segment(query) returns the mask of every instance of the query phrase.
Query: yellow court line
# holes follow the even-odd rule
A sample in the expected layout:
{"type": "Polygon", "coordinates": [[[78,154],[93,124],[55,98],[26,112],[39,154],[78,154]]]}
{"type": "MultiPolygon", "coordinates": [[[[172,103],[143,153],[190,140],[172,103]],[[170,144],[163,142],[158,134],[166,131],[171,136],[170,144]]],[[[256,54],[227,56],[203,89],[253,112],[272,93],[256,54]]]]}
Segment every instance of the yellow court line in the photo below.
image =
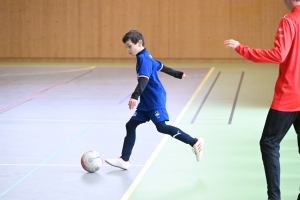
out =
{"type": "MultiPolygon", "coordinates": [[[[161,141],[148,160],[144,166],[141,171],[133,182],[125,193],[121,199],[122,200],[127,200],[131,195],[143,177],[155,158],[158,154],[164,145],[167,140],[170,136],[166,135],[165,135],[161,141]]],[[[214,69],[214,67],[212,67],[205,77],[196,90],[183,109],[172,125],[175,126],[177,125],[182,118],[197,95],[209,77],[213,71],[214,69]]]]}
{"type": "Polygon", "coordinates": [[[86,70],[93,69],[96,67],[94,66],[91,67],[78,69],[67,70],[61,71],[44,72],[29,73],[13,74],[8,74],[0,75],[0,77],[9,76],[19,76],[34,75],[48,74],[61,73],[66,73],[70,72],[81,71],[86,70]]]}

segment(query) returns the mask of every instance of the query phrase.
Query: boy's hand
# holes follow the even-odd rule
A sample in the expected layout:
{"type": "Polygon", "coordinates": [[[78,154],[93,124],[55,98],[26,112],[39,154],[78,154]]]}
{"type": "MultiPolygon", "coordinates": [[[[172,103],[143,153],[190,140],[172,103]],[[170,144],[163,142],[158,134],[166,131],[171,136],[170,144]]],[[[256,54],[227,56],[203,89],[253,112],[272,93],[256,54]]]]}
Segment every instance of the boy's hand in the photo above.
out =
{"type": "Polygon", "coordinates": [[[186,76],[187,78],[186,74],[183,73],[182,78],[183,80],[186,76]]]}
{"type": "Polygon", "coordinates": [[[230,40],[225,40],[224,43],[225,47],[229,47],[234,49],[241,44],[237,41],[232,39],[228,39],[230,40]]]}
{"type": "Polygon", "coordinates": [[[135,105],[136,107],[137,101],[138,100],[131,98],[129,101],[128,106],[129,104],[129,108],[130,110],[134,109],[135,105]]]}

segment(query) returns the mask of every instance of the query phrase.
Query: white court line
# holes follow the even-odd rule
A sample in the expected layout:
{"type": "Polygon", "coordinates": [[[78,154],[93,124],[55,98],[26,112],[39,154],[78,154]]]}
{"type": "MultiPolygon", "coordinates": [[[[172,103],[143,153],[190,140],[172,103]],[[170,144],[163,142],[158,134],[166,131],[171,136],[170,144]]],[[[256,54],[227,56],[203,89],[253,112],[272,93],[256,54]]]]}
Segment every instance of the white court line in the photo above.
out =
{"type": "MultiPolygon", "coordinates": [[[[75,165],[77,164],[0,164],[0,166],[37,166],[44,167],[42,166],[49,167],[81,167],[81,165],[79,164],[75,165]]],[[[130,167],[142,167],[145,165],[130,165],[130,167]]],[[[111,168],[111,165],[105,164],[101,165],[105,167],[106,167],[110,166],[111,168]]]]}
{"type": "MultiPolygon", "coordinates": [[[[133,192],[143,177],[155,158],[158,154],[170,136],[169,135],[165,135],[159,144],[150,157],[141,171],[133,182],[125,193],[121,199],[122,200],[127,200],[133,192]]],[[[172,125],[175,126],[177,125],[182,118],[197,95],[209,77],[214,69],[214,67],[212,67],[205,77],[196,90],[183,109],[172,125]]]]}
{"type": "Polygon", "coordinates": [[[91,67],[78,69],[67,70],[61,71],[44,72],[28,73],[12,74],[4,74],[0,75],[0,77],[11,76],[21,76],[36,75],[48,74],[63,73],[73,72],[86,70],[93,69],[96,67],[94,66],[91,67]]]}

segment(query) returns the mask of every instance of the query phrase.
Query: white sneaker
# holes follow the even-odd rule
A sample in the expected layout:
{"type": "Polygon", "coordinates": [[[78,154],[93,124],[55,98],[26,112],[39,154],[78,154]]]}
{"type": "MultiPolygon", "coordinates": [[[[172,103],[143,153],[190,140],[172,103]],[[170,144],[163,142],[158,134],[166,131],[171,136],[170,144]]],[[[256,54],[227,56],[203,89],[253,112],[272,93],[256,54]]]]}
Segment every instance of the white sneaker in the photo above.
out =
{"type": "Polygon", "coordinates": [[[130,163],[129,161],[125,161],[121,158],[118,158],[114,159],[107,159],[104,161],[110,165],[115,166],[113,167],[118,167],[122,169],[126,170],[130,167],[130,163]]]}
{"type": "Polygon", "coordinates": [[[195,153],[197,162],[199,162],[199,161],[201,158],[203,154],[204,143],[204,139],[202,138],[197,138],[196,137],[197,141],[194,145],[192,149],[193,152],[195,153]]]}

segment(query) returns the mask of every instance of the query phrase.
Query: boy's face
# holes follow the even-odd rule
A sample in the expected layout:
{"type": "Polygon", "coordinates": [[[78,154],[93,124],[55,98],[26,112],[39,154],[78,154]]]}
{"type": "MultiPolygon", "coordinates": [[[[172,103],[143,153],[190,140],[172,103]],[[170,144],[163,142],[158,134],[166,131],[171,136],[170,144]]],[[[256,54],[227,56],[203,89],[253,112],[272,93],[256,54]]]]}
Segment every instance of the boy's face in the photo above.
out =
{"type": "Polygon", "coordinates": [[[133,56],[136,56],[139,52],[143,50],[144,48],[142,44],[142,40],[140,40],[136,43],[138,44],[131,43],[133,42],[129,39],[126,43],[125,41],[125,46],[127,50],[127,52],[133,56]]]}

